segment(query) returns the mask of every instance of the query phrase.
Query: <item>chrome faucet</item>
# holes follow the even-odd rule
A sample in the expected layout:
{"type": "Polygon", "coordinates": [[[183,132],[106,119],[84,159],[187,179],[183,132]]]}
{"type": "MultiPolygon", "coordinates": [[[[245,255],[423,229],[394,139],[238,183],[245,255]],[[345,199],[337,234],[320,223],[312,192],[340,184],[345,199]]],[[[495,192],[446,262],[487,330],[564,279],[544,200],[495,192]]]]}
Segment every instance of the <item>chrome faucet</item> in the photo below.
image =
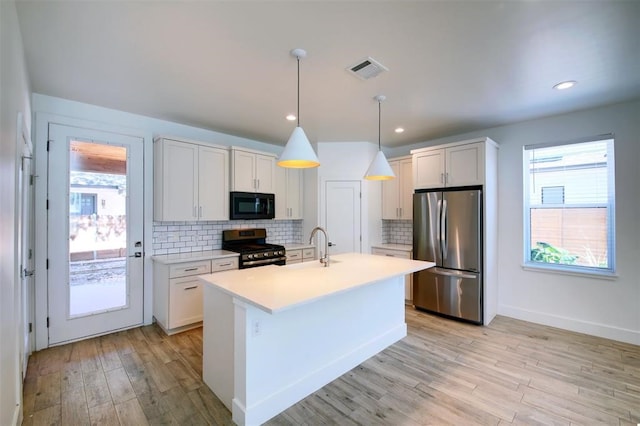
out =
{"type": "Polygon", "coordinates": [[[321,231],[324,235],[325,241],[325,249],[324,256],[321,250],[320,257],[320,263],[322,263],[325,267],[329,267],[330,261],[328,250],[328,236],[326,230],[321,227],[317,226],[311,232],[311,234],[309,240],[309,244],[311,244],[314,236],[317,232],[317,231],[321,231]]]}

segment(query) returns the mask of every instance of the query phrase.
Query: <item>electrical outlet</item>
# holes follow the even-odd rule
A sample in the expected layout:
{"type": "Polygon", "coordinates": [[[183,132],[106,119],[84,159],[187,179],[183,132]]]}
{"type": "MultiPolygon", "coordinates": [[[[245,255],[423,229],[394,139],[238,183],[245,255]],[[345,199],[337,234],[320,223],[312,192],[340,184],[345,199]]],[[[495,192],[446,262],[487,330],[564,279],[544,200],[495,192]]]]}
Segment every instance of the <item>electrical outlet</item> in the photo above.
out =
{"type": "Polygon", "coordinates": [[[259,320],[255,320],[253,323],[252,331],[252,335],[255,336],[259,336],[261,333],[261,324],[259,320]]]}

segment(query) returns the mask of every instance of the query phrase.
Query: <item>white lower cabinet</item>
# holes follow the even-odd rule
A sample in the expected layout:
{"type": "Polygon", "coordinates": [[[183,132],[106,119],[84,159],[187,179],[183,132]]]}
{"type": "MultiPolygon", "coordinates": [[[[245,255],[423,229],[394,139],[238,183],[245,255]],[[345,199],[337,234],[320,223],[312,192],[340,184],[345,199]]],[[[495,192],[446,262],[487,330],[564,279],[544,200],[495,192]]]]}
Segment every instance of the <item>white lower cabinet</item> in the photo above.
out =
{"type": "Polygon", "coordinates": [[[168,334],[172,334],[200,326],[203,318],[203,285],[198,278],[198,275],[238,268],[238,257],[225,258],[169,264],[154,262],[154,290],[153,313],[157,323],[168,334]]]}
{"type": "Polygon", "coordinates": [[[174,278],[170,279],[169,290],[169,305],[168,328],[173,329],[202,321],[202,285],[196,277],[185,277],[181,278],[174,278]]]}
{"type": "Polygon", "coordinates": [[[292,264],[304,262],[311,261],[315,259],[315,248],[302,248],[298,249],[286,250],[286,264],[292,264]]]}
{"type": "MultiPolygon", "coordinates": [[[[402,258],[408,259],[412,259],[412,250],[387,248],[372,247],[371,252],[372,254],[386,256],[402,258]]],[[[412,300],[412,292],[413,288],[412,281],[412,274],[405,275],[405,303],[411,304],[412,300]]]]}

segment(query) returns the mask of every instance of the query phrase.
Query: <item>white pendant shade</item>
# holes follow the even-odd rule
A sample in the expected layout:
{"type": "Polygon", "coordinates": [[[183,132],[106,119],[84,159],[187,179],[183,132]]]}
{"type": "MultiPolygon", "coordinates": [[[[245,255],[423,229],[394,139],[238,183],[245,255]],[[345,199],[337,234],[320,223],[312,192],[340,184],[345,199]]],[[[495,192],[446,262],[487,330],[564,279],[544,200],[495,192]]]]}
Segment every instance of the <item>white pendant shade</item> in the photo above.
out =
{"type": "Polygon", "coordinates": [[[296,127],[292,133],[286,145],[284,150],[277,161],[277,165],[286,168],[309,168],[318,167],[320,163],[304,131],[301,127],[296,127]]]}
{"type": "Polygon", "coordinates": [[[378,102],[378,110],[379,114],[378,121],[378,140],[379,150],[364,176],[364,179],[371,180],[389,180],[395,178],[395,175],[381,149],[380,137],[381,131],[381,102],[387,98],[381,94],[373,98],[378,102]]]}
{"type": "Polygon", "coordinates": [[[370,180],[387,180],[395,178],[395,175],[388,162],[385,155],[382,151],[378,151],[374,159],[368,169],[364,177],[365,179],[370,180]]]}

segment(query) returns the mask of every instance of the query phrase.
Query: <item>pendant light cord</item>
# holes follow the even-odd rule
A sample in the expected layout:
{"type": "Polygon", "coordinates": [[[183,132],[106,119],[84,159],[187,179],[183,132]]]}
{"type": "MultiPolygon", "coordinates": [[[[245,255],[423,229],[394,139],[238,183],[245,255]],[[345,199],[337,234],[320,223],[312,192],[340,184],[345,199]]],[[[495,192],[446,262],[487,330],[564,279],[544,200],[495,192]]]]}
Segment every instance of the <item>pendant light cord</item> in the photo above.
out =
{"type": "Polygon", "coordinates": [[[300,58],[301,57],[297,56],[297,126],[300,127],[300,112],[299,114],[300,108],[300,58]]]}
{"type": "Polygon", "coordinates": [[[379,143],[379,152],[381,149],[381,135],[380,137],[381,131],[381,101],[378,101],[379,111],[379,133],[378,137],[379,143]]]}

